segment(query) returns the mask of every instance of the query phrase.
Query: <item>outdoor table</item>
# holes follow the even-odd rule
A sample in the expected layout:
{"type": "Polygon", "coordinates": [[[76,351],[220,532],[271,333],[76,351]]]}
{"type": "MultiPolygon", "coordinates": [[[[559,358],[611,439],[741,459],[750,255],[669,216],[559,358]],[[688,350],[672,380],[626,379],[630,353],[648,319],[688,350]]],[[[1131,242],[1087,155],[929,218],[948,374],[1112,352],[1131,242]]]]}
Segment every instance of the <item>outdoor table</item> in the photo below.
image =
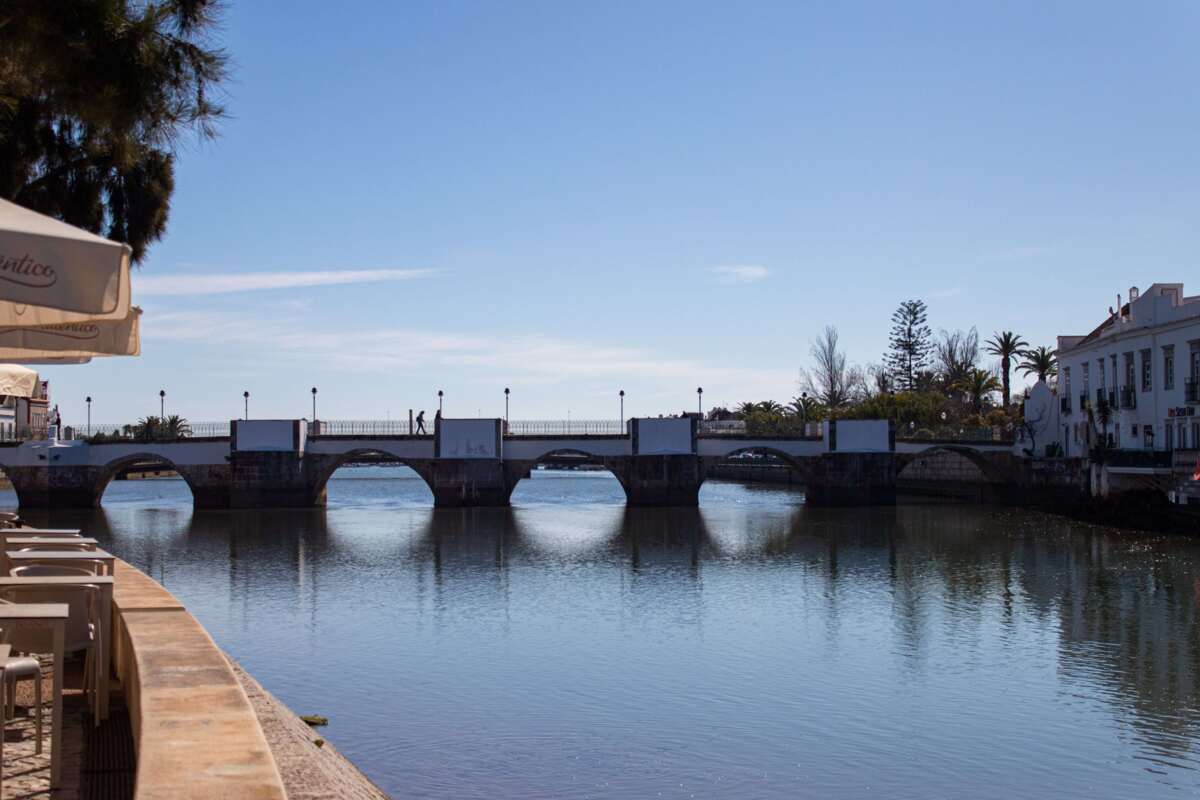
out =
{"type": "Polygon", "coordinates": [[[36,577],[0,577],[0,590],[10,587],[47,587],[81,585],[98,587],[100,595],[99,612],[101,628],[101,640],[96,656],[104,667],[104,678],[98,687],[98,711],[100,720],[107,719],[109,706],[109,677],[111,669],[112,638],[112,609],[114,578],[109,576],[38,576],[36,577]]]}
{"type": "Polygon", "coordinates": [[[51,774],[50,783],[52,790],[61,784],[61,753],[65,628],[69,613],[67,603],[23,603],[19,604],[0,604],[0,627],[14,624],[24,627],[38,627],[53,626],[53,672],[51,738],[51,774]]]}
{"type": "Polygon", "coordinates": [[[11,551],[7,553],[8,561],[12,567],[30,565],[68,566],[74,561],[99,561],[103,562],[104,575],[112,576],[114,567],[114,556],[106,551],[98,549],[94,551],[60,551],[46,550],[24,551],[11,551]]]}
{"type": "Polygon", "coordinates": [[[43,549],[56,550],[65,547],[77,547],[82,546],[87,550],[93,551],[97,549],[97,540],[92,538],[76,537],[54,537],[50,538],[28,537],[7,537],[4,542],[5,549],[18,549],[24,547],[36,546],[43,549]]]}

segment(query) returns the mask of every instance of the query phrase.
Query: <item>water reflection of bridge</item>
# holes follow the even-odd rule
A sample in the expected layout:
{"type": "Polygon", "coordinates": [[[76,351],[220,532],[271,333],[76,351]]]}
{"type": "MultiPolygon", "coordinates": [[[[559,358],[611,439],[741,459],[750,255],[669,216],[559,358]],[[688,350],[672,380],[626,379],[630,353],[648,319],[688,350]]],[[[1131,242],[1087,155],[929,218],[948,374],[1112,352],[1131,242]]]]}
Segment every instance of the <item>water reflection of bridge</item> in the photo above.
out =
{"type": "MultiPolygon", "coordinates": [[[[1200,546],[1191,541],[1121,534],[1046,517],[966,506],[833,509],[806,507],[747,509],[723,505],[694,509],[657,509],[548,507],[505,509],[339,509],[335,511],[215,512],[115,508],[90,512],[56,512],[34,521],[83,528],[176,591],[203,594],[218,586],[231,604],[252,615],[263,598],[303,606],[314,622],[329,612],[321,598],[343,595],[350,580],[375,588],[374,603],[386,603],[438,626],[465,612],[498,614],[534,595],[552,597],[556,586],[587,584],[590,597],[612,597],[626,615],[652,614],[654,602],[674,609],[671,625],[703,625],[714,596],[728,602],[728,586],[771,573],[779,602],[796,604],[797,613],[817,614],[833,637],[864,626],[864,613],[883,614],[870,628],[915,676],[976,657],[984,640],[993,658],[1022,658],[1030,637],[1053,637],[1057,663],[1051,679],[1055,692],[1097,695],[1147,750],[1171,762],[1192,764],[1200,736],[1200,623],[1200,546]]],[[[746,607],[747,624],[753,624],[754,607],[746,607]]]]}

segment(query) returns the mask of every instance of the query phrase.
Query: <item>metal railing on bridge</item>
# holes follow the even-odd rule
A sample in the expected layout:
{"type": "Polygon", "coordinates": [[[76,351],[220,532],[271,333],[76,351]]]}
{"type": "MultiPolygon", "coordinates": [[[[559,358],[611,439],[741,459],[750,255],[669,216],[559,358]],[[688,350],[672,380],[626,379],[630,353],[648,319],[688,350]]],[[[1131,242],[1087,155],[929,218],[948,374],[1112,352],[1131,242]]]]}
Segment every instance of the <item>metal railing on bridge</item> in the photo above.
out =
{"type": "Polygon", "coordinates": [[[940,426],[933,428],[909,428],[900,426],[896,430],[896,441],[925,442],[969,442],[1010,443],[1014,441],[1013,433],[1000,426],[966,427],[962,426],[940,426]]]}
{"type": "Polygon", "coordinates": [[[504,426],[506,436],[542,436],[553,435],[557,436],[574,435],[582,436],[593,435],[626,435],[628,426],[620,420],[613,419],[603,420],[571,419],[573,420],[510,420],[504,426]]]}
{"type": "MultiPolygon", "coordinates": [[[[321,420],[309,423],[309,436],[381,436],[434,435],[434,420],[425,419],[423,430],[414,420],[411,424],[407,419],[399,420],[321,420]]],[[[625,426],[618,420],[511,420],[501,425],[506,436],[590,435],[625,435],[625,426]]]]}
{"type": "Polygon", "coordinates": [[[63,439],[80,439],[98,443],[108,441],[171,441],[186,438],[221,437],[230,437],[230,421],[218,422],[187,422],[176,427],[166,426],[147,426],[141,423],[92,423],[91,425],[65,426],[63,432],[63,439]]]}

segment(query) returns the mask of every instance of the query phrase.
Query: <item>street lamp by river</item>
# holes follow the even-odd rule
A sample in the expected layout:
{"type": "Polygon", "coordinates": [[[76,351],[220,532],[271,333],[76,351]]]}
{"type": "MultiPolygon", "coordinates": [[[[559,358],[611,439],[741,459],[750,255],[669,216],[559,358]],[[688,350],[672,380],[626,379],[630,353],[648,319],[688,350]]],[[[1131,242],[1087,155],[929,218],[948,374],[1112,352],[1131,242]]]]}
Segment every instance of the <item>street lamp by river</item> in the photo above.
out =
{"type": "Polygon", "coordinates": [[[87,411],[87,429],[89,438],[91,434],[91,409],[92,399],[91,395],[86,397],[87,411]]]}
{"type": "Polygon", "coordinates": [[[312,400],[312,418],[315,423],[317,416],[316,407],[316,403],[318,391],[317,387],[313,386],[311,390],[312,400]]]}
{"type": "Polygon", "coordinates": [[[440,413],[443,409],[443,395],[444,395],[443,391],[439,389],[437,393],[439,405],[438,408],[440,413]]]}
{"type": "Polygon", "coordinates": [[[510,390],[507,386],[504,390],[505,400],[505,422],[507,426],[509,419],[509,400],[510,390]]]}
{"type": "Polygon", "coordinates": [[[160,390],[159,394],[160,400],[160,420],[165,417],[165,390],[160,390]]]}
{"type": "Polygon", "coordinates": [[[248,420],[248,401],[250,394],[248,390],[243,392],[244,404],[244,418],[248,420]]]}
{"type": "Polygon", "coordinates": [[[620,405],[620,420],[622,433],[624,430],[625,419],[623,407],[624,405],[625,392],[623,389],[619,391],[620,405]]]}
{"type": "Polygon", "coordinates": [[[702,407],[703,403],[702,398],[703,390],[702,386],[697,388],[698,402],[698,412],[701,419],[703,416],[703,411],[702,407]]]}

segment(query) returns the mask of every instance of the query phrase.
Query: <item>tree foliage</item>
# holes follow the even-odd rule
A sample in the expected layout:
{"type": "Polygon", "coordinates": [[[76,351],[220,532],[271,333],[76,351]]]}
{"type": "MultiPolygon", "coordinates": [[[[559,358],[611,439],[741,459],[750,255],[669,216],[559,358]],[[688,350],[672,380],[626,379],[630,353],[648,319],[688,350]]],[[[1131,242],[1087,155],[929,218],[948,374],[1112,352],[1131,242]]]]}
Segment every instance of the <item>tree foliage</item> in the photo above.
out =
{"type": "Polygon", "coordinates": [[[1020,336],[1010,331],[996,332],[986,343],[986,351],[1000,359],[1000,372],[1002,384],[1002,395],[1003,407],[1007,408],[1011,402],[1011,389],[1010,374],[1012,366],[1012,359],[1019,356],[1028,345],[1020,336]]]}
{"type": "Polygon", "coordinates": [[[225,110],[213,99],[226,75],[226,55],[211,43],[219,0],[9,0],[0,6],[0,197],[130,245],[136,262],[165,231],[174,184],[174,153],[185,134],[211,138],[225,110]]]}
{"type": "Polygon", "coordinates": [[[929,366],[929,359],[932,348],[932,333],[926,322],[927,311],[925,303],[920,300],[908,300],[901,303],[892,316],[893,325],[890,336],[889,350],[885,357],[885,364],[895,390],[910,391],[917,388],[918,375],[929,366]]]}
{"type": "Polygon", "coordinates": [[[845,352],[840,349],[837,327],[827,325],[823,332],[812,344],[809,350],[815,364],[811,370],[802,370],[801,377],[802,384],[808,393],[814,395],[821,404],[832,411],[846,405],[852,398],[852,388],[854,384],[854,372],[847,367],[845,352]]]}
{"type": "Polygon", "coordinates": [[[1044,346],[1039,346],[1038,348],[1025,350],[1021,354],[1022,359],[1017,370],[1024,375],[1036,374],[1040,382],[1057,374],[1057,362],[1055,352],[1044,346]]]}
{"type": "Polygon", "coordinates": [[[935,368],[945,391],[949,393],[962,392],[962,386],[968,381],[976,367],[979,357],[979,340],[977,330],[973,327],[967,331],[958,330],[953,332],[942,330],[934,352],[935,368]]]}

